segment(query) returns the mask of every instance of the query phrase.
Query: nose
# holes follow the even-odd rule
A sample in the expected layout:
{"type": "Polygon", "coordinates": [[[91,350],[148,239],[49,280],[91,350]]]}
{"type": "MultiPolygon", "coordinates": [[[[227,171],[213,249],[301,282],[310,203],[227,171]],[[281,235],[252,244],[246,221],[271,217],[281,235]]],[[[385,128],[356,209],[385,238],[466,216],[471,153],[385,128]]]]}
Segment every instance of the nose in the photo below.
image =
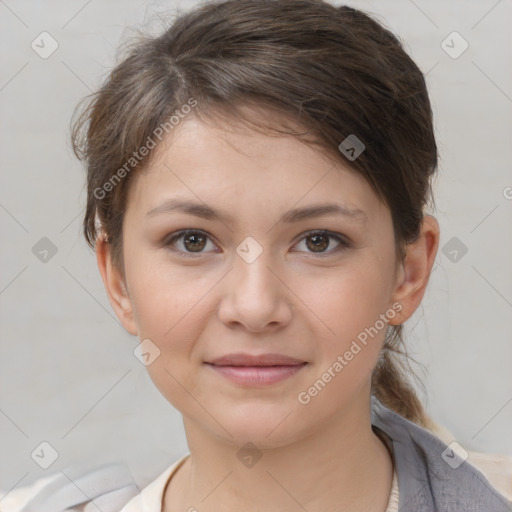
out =
{"type": "Polygon", "coordinates": [[[234,259],[233,267],[223,280],[221,292],[222,294],[218,312],[219,318],[227,327],[242,326],[250,332],[258,332],[278,329],[289,323],[292,317],[292,306],[293,294],[279,271],[279,267],[272,263],[271,258],[267,257],[268,251],[263,251],[255,260],[249,263],[237,255],[234,259]]]}

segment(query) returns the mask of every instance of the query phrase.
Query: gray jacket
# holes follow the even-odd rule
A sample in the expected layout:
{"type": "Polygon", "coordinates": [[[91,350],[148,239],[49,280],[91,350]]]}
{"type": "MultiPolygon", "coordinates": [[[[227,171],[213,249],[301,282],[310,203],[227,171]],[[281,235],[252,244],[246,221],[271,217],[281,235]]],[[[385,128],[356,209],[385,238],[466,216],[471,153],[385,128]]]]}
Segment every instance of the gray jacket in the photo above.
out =
{"type": "Polygon", "coordinates": [[[399,512],[512,512],[512,503],[496,491],[480,471],[464,460],[439,439],[426,430],[411,422],[387,408],[373,396],[372,399],[372,423],[390,437],[392,441],[399,489],[399,512]]]}
{"type": "MultiPolygon", "coordinates": [[[[512,512],[512,504],[495,490],[481,472],[461,458],[443,442],[429,432],[390,410],[372,396],[372,424],[386,434],[392,440],[399,490],[399,512],[512,512]]],[[[84,502],[84,497],[95,502],[102,512],[117,512],[141,490],[124,463],[100,466],[94,469],[85,471],[77,466],[69,468],[64,473],[56,474],[54,479],[34,494],[27,504],[14,512],[53,512],[72,511],[79,504],[84,502]]],[[[12,512],[3,508],[0,502],[0,512],[12,512]]]]}

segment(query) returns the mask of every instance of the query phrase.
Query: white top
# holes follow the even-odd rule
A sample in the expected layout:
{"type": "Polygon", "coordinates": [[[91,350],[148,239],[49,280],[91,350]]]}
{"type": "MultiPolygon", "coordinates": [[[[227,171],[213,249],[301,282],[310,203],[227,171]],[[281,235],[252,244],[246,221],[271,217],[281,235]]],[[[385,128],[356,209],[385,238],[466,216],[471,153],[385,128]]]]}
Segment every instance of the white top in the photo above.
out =
{"type": "MultiPolygon", "coordinates": [[[[172,464],[153,481],[139,492],[132,479],[128,477],[126,466],[116,465],[97,469],[82,476],[78,482],[82,489],[93,488],[98,491],[93,502],[83,503],[84,494],[61,473],[55,474],[35,481],[32,485],[15,489],[0,498],[0,512],[62,512],[98,512],[98,506],[104,512],[161,512],[164,493],[168,483],[179,468],[191,454],[187,454],[172,464]],[[31,500],[43,495],[52,497],[52,510],[43,510],[29,504],[31,500]],[[112,481],[112,475],[115,475],[116,489],[111,488],[100,491],[101,487],[112,481]]],[[[512,457],[504,455],[470,452],[467,461],[481,471],[495,489],[512,502],[512,457]]],[[[397,475],[394,471],[391,491],[386,512],[398,512],[398,499],[399,495],[397,475]]],[[[433,432],[447,444],[454,439],[450,432],[436,425],[433,432]]]]}
{"type": "MultiPolygon", "coordinates": [[[[179,468],[191,454],[187,454],[163,472],[152,482],[126,504],[120,512],[162,512],[163,506],[164,491],[168,483],[179,468]]],[[[398,512],[398,485],[396,472],[394,472],[391,492],[387,507],[385,512],[398,512]]]]}

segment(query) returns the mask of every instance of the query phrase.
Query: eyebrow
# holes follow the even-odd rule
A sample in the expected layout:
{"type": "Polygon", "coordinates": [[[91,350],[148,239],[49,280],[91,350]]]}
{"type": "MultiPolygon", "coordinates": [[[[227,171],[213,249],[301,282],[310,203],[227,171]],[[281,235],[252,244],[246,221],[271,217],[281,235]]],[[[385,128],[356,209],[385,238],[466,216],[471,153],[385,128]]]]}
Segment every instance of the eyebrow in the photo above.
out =
{"type": "MultiPolygon", "coordinates": [[[[299,222],[305,220],[331,214],[341,215],[362,223],[366,223],[368,219],[367,215],[362,209],[350,207],[341,203],[320,203],[305,207],[292,209],[282,215],[278,222],[291,223],[299,222]]],[[[193,215],[208,220],[216,220],[226,223],[233,223],[234,217],[228,213],[215,210],[208,205],[188,200],[176,199],[170,199],[149,211],[146,215],[150,217],[158,214],[169,213],[175,211],[193,215]]]]}

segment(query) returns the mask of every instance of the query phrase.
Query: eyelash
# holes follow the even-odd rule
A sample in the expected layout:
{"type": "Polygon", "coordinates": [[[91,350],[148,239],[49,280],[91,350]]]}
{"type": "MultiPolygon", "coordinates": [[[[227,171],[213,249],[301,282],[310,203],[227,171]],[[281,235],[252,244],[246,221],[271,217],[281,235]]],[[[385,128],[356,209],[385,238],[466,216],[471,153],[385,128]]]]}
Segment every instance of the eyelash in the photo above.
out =
{"type": "MultiPolygon", "coordinates": [[[[315,257],[322,258],[346,250],[352,246],[350,242],[345,238],[335,233],[325,230],[313,230],[305,233],[295,245],[307,238],[316,235],[322,235],[336,240],[339,244],[337,247],[327,252],[321,253],[308,253],[315,257]]],[[[206,254],[202,252],[194,253],[178,250],[171,247],[174,242],[190,234],[200,234],[211,240],[211,237],[204,231],[196,229],[187,229],[172,234],[162,242],[162,246],[175,253],[179,253],[181,256],[195,258],[206,254]]]]}

